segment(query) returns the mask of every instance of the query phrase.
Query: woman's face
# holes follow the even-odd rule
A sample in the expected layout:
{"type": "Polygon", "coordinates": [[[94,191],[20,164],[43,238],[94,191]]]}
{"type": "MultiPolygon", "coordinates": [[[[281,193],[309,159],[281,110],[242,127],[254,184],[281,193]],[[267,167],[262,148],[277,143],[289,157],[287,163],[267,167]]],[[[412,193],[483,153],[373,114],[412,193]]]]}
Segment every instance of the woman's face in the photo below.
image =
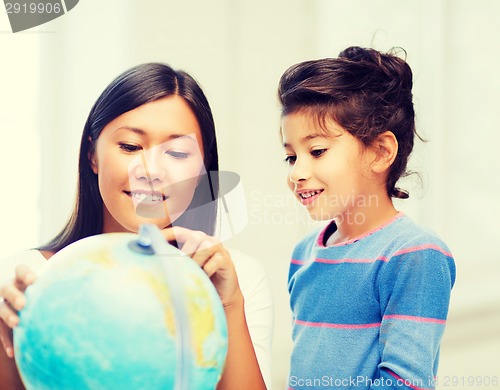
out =
{"type": "Polygon", "coordinates": [[[206,173],[203,162],[204,153],[201,130],[194,114],[184,99],[175,94],[140,106],[119,116],[105,126],[96,142],[94,155],[90,156],[92,169],[98,177],[99,188],[104,204],[104,220],[103,233],[126,231],[137,232],[142,223],[152,223],[161,228],[167,227],[187,209],[193,197],[200,174],[206,173]]]}

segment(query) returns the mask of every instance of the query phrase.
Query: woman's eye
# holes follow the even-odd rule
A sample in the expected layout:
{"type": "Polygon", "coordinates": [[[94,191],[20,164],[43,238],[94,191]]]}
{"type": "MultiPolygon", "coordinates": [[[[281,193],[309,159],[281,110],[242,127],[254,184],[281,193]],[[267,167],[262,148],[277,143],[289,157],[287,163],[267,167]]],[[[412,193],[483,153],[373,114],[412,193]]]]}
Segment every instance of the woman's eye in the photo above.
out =
{"type": "Polygon", "coordinates": [[[186,159],[189,157],[189,153],[176,151],[168,151],[165,153],[176,159],[186,159]]]}
{"type": "Polygon", "coordinates": [[[119,145],[120,149],[121,149],[127,152],[135,152],[141,150],[141,146],[137,145],[128,144],[124,143],[120,143],[119,145]]]}
{"type": "Polygon", "coordinates": [[[295,163],[296,159],[296,156],[292,155],[288,155],[290,156],[286,156],[284,160],[285,162],[286,163],[291,165],[295,163]]]}
{"type": "Polygon", "coordinates": [[[313,150],[310,152],[313,157],[319,157],[323,155],[327,150],[328,149],[315,149],[317,150],[313,150]]]}

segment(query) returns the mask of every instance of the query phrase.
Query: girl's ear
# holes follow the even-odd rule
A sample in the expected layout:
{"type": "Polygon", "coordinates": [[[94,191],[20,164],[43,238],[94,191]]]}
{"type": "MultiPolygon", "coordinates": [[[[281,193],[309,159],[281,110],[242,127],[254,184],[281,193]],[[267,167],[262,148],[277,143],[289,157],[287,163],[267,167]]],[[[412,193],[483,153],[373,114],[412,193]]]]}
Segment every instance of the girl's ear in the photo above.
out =
{"type": "Polygon", "coordinates": [[[92,170],[97,176],[98,171],[97,156],[96,158],[95,147],[94,143],[92,140],[90,136],[89,136],[88,140],[90,144],[90,145],[88,153],[88,159],[92,170]]]}
{"type": "Polygon", "coordinates": [[[375,153],[375,158],[372,163],[371,167],[374,173],[382,173],[389,169],[392,164],[397,156],[398,148],[398,142],[394,134],[390,131],[385,131],[378,136],[373,142],[372,147],[375,153]]]}

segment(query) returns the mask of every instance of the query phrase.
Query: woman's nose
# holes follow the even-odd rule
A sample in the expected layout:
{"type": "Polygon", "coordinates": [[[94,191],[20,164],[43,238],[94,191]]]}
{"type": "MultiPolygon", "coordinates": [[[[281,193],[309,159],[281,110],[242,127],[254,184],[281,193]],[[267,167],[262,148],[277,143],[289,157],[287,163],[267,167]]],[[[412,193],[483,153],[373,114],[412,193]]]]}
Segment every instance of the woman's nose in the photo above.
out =
{"type": "Polygon", "coordinates": [[[131,173],[133,174],[136,179],[147,181],[149,183],[157,182],[162,183],[165,179],[166,173],[166,169],[163,156],[159,147],[143,151],[134,161],[134,165],[131,173]]]}

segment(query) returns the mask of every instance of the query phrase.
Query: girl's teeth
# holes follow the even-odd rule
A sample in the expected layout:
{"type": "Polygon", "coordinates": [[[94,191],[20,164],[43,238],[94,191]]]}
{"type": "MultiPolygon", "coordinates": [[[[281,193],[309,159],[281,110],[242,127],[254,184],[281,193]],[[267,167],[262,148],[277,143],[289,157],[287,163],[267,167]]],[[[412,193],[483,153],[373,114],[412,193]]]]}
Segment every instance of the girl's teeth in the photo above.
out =
{"type": "Polygon", "coordinates": [[[302,198],[306,199],[311,197],[319,193],[321,191],[313,191],[315,192],[302,193],[301,196],[302,198]]]}

